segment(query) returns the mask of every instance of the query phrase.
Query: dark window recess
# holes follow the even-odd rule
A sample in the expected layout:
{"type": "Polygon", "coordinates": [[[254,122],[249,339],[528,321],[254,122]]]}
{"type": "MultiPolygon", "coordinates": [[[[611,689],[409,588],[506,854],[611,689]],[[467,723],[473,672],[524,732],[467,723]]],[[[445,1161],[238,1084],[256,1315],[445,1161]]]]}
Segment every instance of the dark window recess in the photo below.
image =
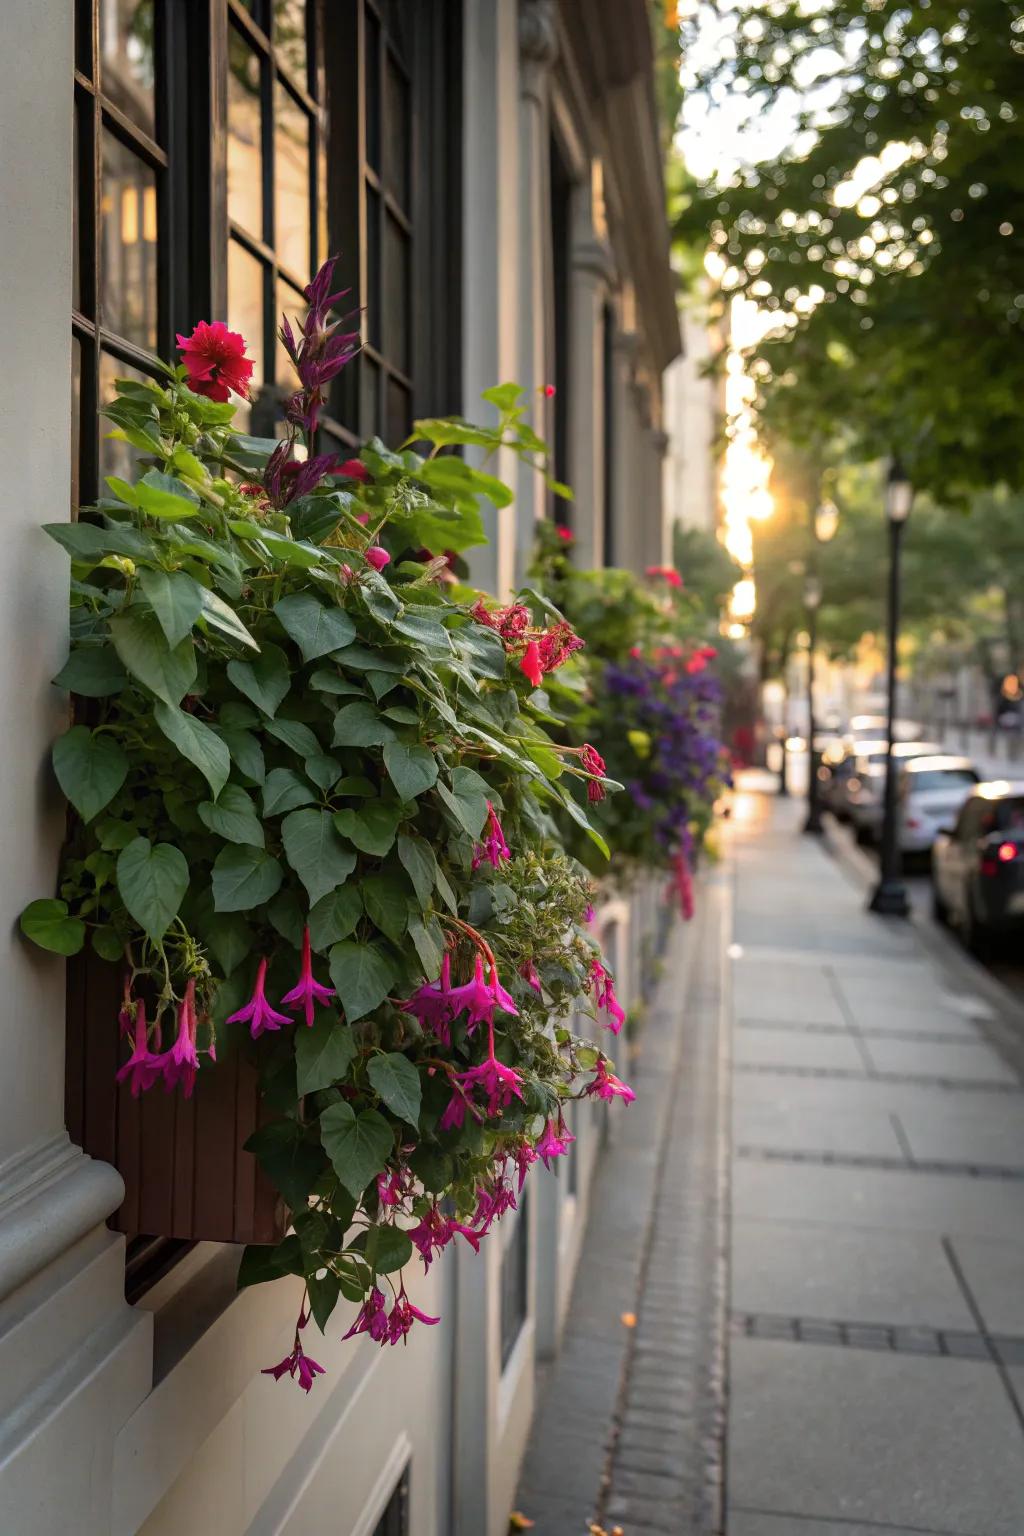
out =
{"type": "MultiPolygon", "coordinates": [[[[570,1145],[565,1159],[566,1165],[567,1191],[570,1197],[574,1197],[578,1194],[579,1182],[579,1175],[578,1142],[574,1139],[570,1145]]],[[[570,1134],[576,1135],[578,1123],[578,1116],[575,1105],[567,1105],[566,1110],[566,1121],[570,1134]]]]}
{"type": "Polygon", "coordinates": [[[400,1478],[377,1525],[374,1529],[373,1536],[408,1536],[409,1528],[409,1504],[410,1470],[407,1466],[400,1478]]]}
{"type": "Polygon", "coordinates": [[[606,303],[603,308],[602,345],[604,427],[603,477],[604,481],[604,509],[602,565],[610,567],[616,564],[618,553],[615,543],[615,500],[616,404],[614,340],[615,318],[612,306],[606,303]]]}
{"type": "Polygon", "coordinates": [[[528,1199],[524,1197],[520,1202],[514,1229],[502,1256],[500,1278],[500,1333],[502,1370],[507,1365],[526,1319],[528,1306],[529,1236],[528,1199]]]}
{"type": "MultiPolygon", "coordinates": [[[[554,383],[556,391],[548,427],[549,435],[552,439],[554,477],[565,484],[570,476],[569,453],[569,429],[571,266],[571,226],[573,183],[568,165],[556,137],[552,135],[550,156],[552,311],[553,315],[553,354],[549,361],[550,382],[554,383]]],[[[570,503],[561,498],[550,495],[550,514],[560,526],[570,526],[570,503]]]]}

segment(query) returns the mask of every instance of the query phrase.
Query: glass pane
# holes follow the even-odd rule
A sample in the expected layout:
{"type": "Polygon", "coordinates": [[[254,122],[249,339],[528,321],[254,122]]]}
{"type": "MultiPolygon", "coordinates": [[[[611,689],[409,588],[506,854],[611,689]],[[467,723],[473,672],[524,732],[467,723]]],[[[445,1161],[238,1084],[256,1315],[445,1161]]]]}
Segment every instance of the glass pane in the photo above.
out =
{"type": "Polygon", "coordinates": [[[227,185],[229,217],[255,237],[264,239],[264,216],[262,182],[261,103],[260,89],[261,71],[260,60],[233,26],[229,32],[227,185]]]}
{"type": "Polygon", "coordinates": [[[386,424],[385,439],[388,443],[397,445],[407,437],[411,428],[411,411],[409,394],[405,387],[389,376],[386,387],[386,424]]]}
{"type": "Polygon", "coordinates": [[[409,242],[404,232],[390,214],[385,219],[383,323],[384,321],[384,351],[387,358],[404,372],[409,373],[409,315],[409,242]]]}
{"type": "MultiPolygon", "coordinates": [[[[275,322],[275,332],[279,328],[282,314],[286,314],[295,333],[304,322],[307,310],[303,296],[285,280],[279,279],[277,284],[275,322]]],[[[275,342],[275,382],[290,392],[298,387],[298,381],[293,364],[279,339],[275,342]]]]}
{"type": "Polygon", "coordinates": [[[274,0],[274,33],[273,40],[279,53],[279,64],[289,71],[296,83],[306,89],[308,83],[306,19],[307,7],[306,0],[274,0]]]}
{"type": "Polygon", "coordinates": [[[155,350],[157,323],[157,207],[155,171],[105,129],[103,136],[103,156],[101,214],[101,320],[107,329],[148,350],[155,350]]]}
{"type": "Polygon", "coordinates": [[[81,437],[81,390],[82,346],[78,337],[72,336],[71,368],[71,511],[76,512],[80,502],[79,480],[81,437]]]}
{"type": "Polygon", "coordinates": [[[378,388],[379,367],[365,355],[359,360],[360,380],[360,400],[359,435],[365,439],[379,432],[378,388]]]}
{"type": "Polygon", "coordinates": [[[310,275],[310,246],[311,224],[310,193],[310,121],[306,112],[279,82],[275,87],[275,173],[274,177],[276,237],[275,246],[279,261],[305,282],[310,275]]]}
{"type": "MultiPolygon", "coordinates": [[[[228,243],[228,323],[231,329],[240,333],[245,340],[247,353],[254,361],[252,380],[254,394],[265,378],[264,323],[264,269],[262,263],[241,246],[237,240],[230,239],[228,243]]],[[[236,419],[242,430],[247,430],[251,407],[244,401],[239,406],[236,419]]]]}
{"type": "Polygon", "coordinates": [[[154,55],[154,0],[100,0],[99,25],[102,92],[123,112],[152,136],[155,131],[154,55]]]}
{"type": "MultiPolygon", "coordinates": [[[[105,434],[111,425],[101,421],[99,460],[100,492],[105,492],[104,476],[112,475],[131,480],[142,454],[127,443],[108,438],[105,434]]],[[[148,378],[145,374],[107,353],[101,353],[99,376],[99,402],[101,407],[112,400],[116,392],[115,381],[120,378],[142,381],[148,378]]]]}
{"type": "Polygon", "coordinates": [[[368,163],[379,172],[381,163],[380,154],[380,27],[375,17],[368,8],[364,13],[366,30],[365,47],[366,131],[366,151],[368,163]]]}
{"type": "Polygon", "coordinates": [[[73,205],[72,280],[73,284],[72,295],[73,309],[80,309],[81,305],[80,189],[81,169],[81,158],[79,128],[79,106],[76,99],[73,112],[73,205]]]}
{"type": "Polygon", "coordinates": [[[392,193],[404,210],[408,207],[408,145],[409,133],[408,86],[392,55],[388,49],[385,68],[383,126],[384,179],[387,190],[392,193]]]}
{"type": "Polygon", "coordinates": [[[380,349],[382,342],[381,287],[381,240],[380,229],[381,205],[379,195],[367,186],[366,191],[367,243],[366,262],[367,275],[366,290],[364,295],[366,334],[371,344],[380,349]]]}

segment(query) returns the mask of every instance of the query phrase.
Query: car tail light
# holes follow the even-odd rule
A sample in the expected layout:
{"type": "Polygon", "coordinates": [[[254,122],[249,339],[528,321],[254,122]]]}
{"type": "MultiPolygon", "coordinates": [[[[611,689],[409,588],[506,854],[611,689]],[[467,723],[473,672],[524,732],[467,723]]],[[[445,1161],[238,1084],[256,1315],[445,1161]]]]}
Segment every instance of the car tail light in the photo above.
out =
{"type": "Polygon", "coordinates": [[[997,858],[1000,862],[1007,863],[1013,861],[1018,855],[1018,849],[1016,844],[1012,842],[1004,842],[997,848],[997,858]]]}
{"type": "Polygon", "coordinates": [[[922,824],[918,818],[914,817],[907,817],[905,821],[906,827],[912,830],[919,830],[922,824]]]}

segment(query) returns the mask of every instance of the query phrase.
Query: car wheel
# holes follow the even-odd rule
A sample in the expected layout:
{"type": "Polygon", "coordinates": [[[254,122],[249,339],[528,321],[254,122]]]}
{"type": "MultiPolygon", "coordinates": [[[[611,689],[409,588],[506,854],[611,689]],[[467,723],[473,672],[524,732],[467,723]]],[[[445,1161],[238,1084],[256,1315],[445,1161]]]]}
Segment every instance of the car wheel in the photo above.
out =
{"type": "Polygon", "coordinates": [[[931,908],[933,920],[942,925],[947,925],[949,918],[948,909],[940,894],[933,877],[931,888],[931,908]]]}

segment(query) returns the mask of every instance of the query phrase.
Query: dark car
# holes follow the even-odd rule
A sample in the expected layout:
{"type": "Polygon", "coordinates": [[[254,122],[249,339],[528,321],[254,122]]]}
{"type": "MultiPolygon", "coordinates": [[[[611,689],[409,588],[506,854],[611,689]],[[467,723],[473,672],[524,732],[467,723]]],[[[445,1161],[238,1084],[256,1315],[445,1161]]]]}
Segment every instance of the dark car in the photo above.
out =
{"type": "Polygon", "coordinates": [[[941,921],[949,921],[960,929],[969,947],[976,953],[984,952],[994,935],[1024,928],[1024,782],[994,781],[976,785],[963,804],[954,826],[940,829],[932,849],[932,884],[934,916],[941,921]]]}

